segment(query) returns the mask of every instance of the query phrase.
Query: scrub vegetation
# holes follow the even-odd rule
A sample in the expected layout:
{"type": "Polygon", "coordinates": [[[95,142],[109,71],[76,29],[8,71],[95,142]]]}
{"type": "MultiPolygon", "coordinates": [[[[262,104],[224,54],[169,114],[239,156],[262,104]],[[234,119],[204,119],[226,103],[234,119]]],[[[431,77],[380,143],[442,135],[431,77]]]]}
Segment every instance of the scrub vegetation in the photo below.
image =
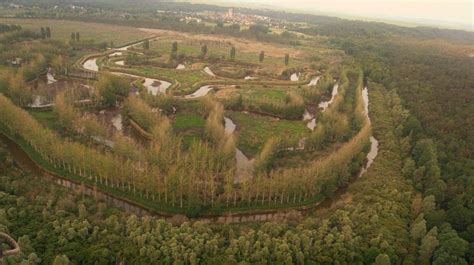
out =
{"type": "Polygon", "coordinates": [[[233,11],[259,21],[247,27],[226,22],[227,8],[183,3],[116,2],[79,0],[75,5],[32,0],[15,7],[0,3],[0,146],[0,232],[8,232],[21,246],[20,254],[3,258],[6,264],[308,264],[470,264],[474,262],[474,207],[472,201],[474,168],[473,103],[474,35],[467,32],[425,28],[407,28],[372,22],[352,21],[327,17],[238,8],[233,11]]]}

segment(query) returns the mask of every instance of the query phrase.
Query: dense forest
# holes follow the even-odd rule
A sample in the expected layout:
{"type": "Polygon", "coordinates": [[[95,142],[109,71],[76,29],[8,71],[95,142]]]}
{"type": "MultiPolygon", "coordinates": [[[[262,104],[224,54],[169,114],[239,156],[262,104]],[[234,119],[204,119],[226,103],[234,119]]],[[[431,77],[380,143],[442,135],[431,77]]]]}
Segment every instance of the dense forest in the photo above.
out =
{"type": "MultiPolygon", "coordinates": [[[[50,121],[38,122],[37,116],[45,115],[22,110],[32,104],[32,93],[27,86],[51,69],[57,73],[68,73],[78,70],[74,63],[87,52],[102,52],[111,42],[79,41],[79,33],[66,42],[51,39],[51,29],[39,25],[37,32],[14,25],[0,24],[0,58],[4,67],[10,67],[16,57],[24,58],[23,66],[0,72],[0,131],[25,146],[51,170],[117,194],[148,201],[159,210],[171,210],[182,215],[176,220],[166,221],[155,216],[137,216],[123,211],[103,200],[68,190],[24,168],[8,151],[8,147],[0,143],[0,232],[7,232],[18,241],[22,253],[2,260],[7,264],[296,264],[473,264],[474,257],[474,34],[470,32],[419,27],[408,28],[382,23],[343,20],[338,18],[239,8],[234,12],[268,16],[289,26],[283,33],[272,33],[265,24],[243,29],[234,25],[214,25],[182,22],[178,13],[207,11],[226,12],[226,8],[205,5],[119,1],[95,1],[18,1],[27,6],[39,6],[28,11],[15,13],[16,17],[65,19],[208,34],[218,34],[296,47],[311,37],[324,38],[325,45],[343,51],[346,57],[339,66],[324,72],[316,90],[298,87],[298,93],[289,94],[283,99],[235,97],[221,102],[210,96],[191,105],[203,118],[203,141],[191,143],[174,134],[168,114],[172,113],[177,100],[169,95],[155,97],[145,93],[141,84],[132,84],[140,93],[129,97],[129,81],[109,75],[100,75],[93,94],[77,88],[51,97],[53,104],[50,121]],[[307,150],[316,153],[333,152],[329,157],[273,170],[288,153],[275,151],[297,146],[293,139],[272,138],[265,143],[255,157],[257,179],[234,186],[230,177],[235,169],[233,158],[236,140],[225,133],[222,121],[227,110],[271,113],[280,119],[297,120],[305,110],[305,106],[327,97],[337,79],[339,94],[330,110],[317,114],[315,129],[305,141],[307,150]],[[216,224],[192,220],[205,211],[217,213],[239,209],[274,207],[292,207],[322,200],[321,204],[303,215],[294,210],[285,221],[216,224]],[[125,126],[137,126],[147,138],[147,148],[120,133],[110,134],[98,120],[84,113],[88,106],[78,106],[75,102],[91,97],[97,110],[120,104],[125,126]],[[356,178],[368,151],[369,134],[379,141],[378,155],[364,176],[356,178]],[[368,88],[370,122],[364,118],[361,96],[363,86],[368,88]],[[97,135],[113,139],[117,144],[112,148],[101,146],[91,139],[97,135]],[[85,13],[68,10],[68,4],[81,4],[89,9],[85,13]],[[160,14],[145,9],[151,6],[162,11],[180,11],[160,14]],[[52,12],[51,5],[59,5],[58,11],[52,12]],[[302,28],[293,22],[306,24],[302,28]]],[[[318,65],[317,69],[326,69],[328,65],[318,65]]]]}
{"type": "MultiPolygon", "coordinates": [[[[464,49],[464,44],[456,44],[439,40],[416,40],[397,37],[396,41],[388,40],[381,42],[368,40],[356,41],[343,40],[341,46],[346,48],[347,52],[354,55],[364,66],[365,71],[370,79],[384,83],[386,87],[397,89],[405,106],[411,113],[407,124],[412,130],[412,138],[423,140],[423,145],[430,147],[432,155],[420,153],[417,147],[422,146],[417,144],[412,152],[415,158],[404,160],[404,172],[414,177],[414,185],[422,194],[435,196],[439,209],[426,217],[433,218],[428,224],[448,222],[459,232],[460,236],[469,241],[471,252],[474,246],[472,235],[474,216],[473,200],[474,152],[474,118],[472,114],[474,110],[474,62],[464,49]],[[428,175],[437,175],[438,181],[431,189],[422,183],[428,175]],[[434,164],[429,166],[422,164],[416,159],[432,160],[434,164]]],[[[405,133],[411,132],[405,129],[405,133]]]]}
{"type": "MultiPolygon", "coordinates": [[[[303,220],[297,216],[283,223],[267,223],[248,226],[236,225],[215,226],[198,222],[193,224],[185,223],[177,227],[156,218],[128,216],[102,203],[80,194],[72,193],[15,168],[8,154],[2,150],[2,170],[1,223],[4,231],[8,231],[17,237],[22,250],[22,255],[6,259],[7,264],[39,264],[65,264],[114,263],[118,261],[137,264],[161,262],[168,263],[188,264],[224,262],[234,264],[243,261],[251,263],[282,263],[287,264],[330,263],[338,261],[342,263],[374,263],[378,264],[399,263],[412,264],[427,263],[430,259],[436,264],[462,264],[468,249],[468,243],[460,237],[450,225],[433,221],[432,216],[436,211],[433,196],[421,197],[410,184],[411,177],[402,176],[403,157],[409,156],[410,141],[403,140],[394,120],[408,120],[395,92],[387,92],[383,86],[372,83],[371,105],[370,109],[374,124],[374,133],[384,147],[376,163],[366,176],[349,188],[344,200],[346,204],[328,217],[327,212],[319,211],[303,220]]],[[[418,143],[420,152],[430,152],[430,148],[421,139],[418,143]]]]}

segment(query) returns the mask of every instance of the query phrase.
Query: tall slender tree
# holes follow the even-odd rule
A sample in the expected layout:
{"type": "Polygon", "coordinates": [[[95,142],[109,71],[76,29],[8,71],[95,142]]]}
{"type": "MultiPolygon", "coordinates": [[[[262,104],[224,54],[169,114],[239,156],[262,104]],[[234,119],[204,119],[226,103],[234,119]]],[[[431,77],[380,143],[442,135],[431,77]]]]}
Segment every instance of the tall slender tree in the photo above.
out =
{"type": "Polygon", "coordinates": [[[172,59],[176,59],[177,57],[178,48],[178,44],[175,40],[172,45],[170,58],[172,59]]]}
{"type": "Polygon", "coordinates": [[[201,56],[203,59],[206,55],[208,51],[208,48],[206,44],[204,44],[201,48],[201,56]]]}
{"type": "Polygon", "coordinates": [[[233,61],[235,59],[236,53],[236,49],[233,45],[233,47],[231,47],[230,53],[230,57],[233,61]]]}
{"type": "Polygon", "coordinates": [[[143,45],[143,49],[148,50],[149,50],[150,46],[149,39],[145,39],[147,40],[144,40],[143,45]]]}
{"type": "Polygon", "coordinates": [[[264,59],[265,55],[264,51],[261,51],[259,55],[259,62],[262,63],[264,59]]]}
{"type": "Polygon", "coordinates": [[[177,53],[178,51],[178,44],[175,40],[172,45],[172,49],[171,52],[173,53],[177,53]]]}

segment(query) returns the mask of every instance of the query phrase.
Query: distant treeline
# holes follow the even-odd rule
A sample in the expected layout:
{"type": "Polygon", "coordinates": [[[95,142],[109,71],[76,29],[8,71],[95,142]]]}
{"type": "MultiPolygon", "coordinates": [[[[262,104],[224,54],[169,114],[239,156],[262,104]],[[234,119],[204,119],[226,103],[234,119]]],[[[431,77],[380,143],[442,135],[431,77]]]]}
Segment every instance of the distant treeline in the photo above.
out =
{"type": "MultiPolygon", "coordinates": [[[[423,39],[441,38],[456,41],[474,41],[474,33],[460,30],[442,29],[431,27],[405,27],[379,22],[373,22],[341,19],[335,17],[270,10],[261,10],[237,7],[233,12],[253,15],[266,16],[275,19],[290,22],[287,29],[310,34],[317,34],[342,37],[360,37],[389,36],[396,35],[413,37],[423,39]],[[291,26],[294,22],[307,23],[311,26],[302,28],[295,26],[291,26]]],[[[138,22],[144,18],[155,18],[163,14],[157,14],[157,10],[175,12],[200,12],[204,11],[223,12],[227,11],[229,7],[222,7],[213,5],[155,1],[149,0],[130,1],[124,0],[115,1],[109,0],[68,0],[64,1],[56,0],[48,0],[44,1],[36,0],[30,1],[23,0],[15,2],[25,5],[32,5],[46,8],[50,8],[56,5],[60,7],[71,5],[80,5],[92,10],[94,12],[101,10],[130,12],[131,19],[126,19],[126,25],[137,26],[146,26],[138,22]]],[[[165,21],[172,17],[164,17],[159,25],[147,25],[149,27],[166,27],[165,21]]],[[[118,21],[107,21],[104,16],[98,16],[99,21],[106,23],[112,22],[116,23],[118,21]]],[[[44,11],[35,10],[34,13],[28,11],[28,16],[33,16],[38,15],[44,11]]],[[[203,32],[201,27],[198,27],[197,32],[208,33],[212,32],[212,26],[203,32]]],[[[177,25],[170,25],[173,30],[184,30],[177,25]]],[[[196,28],[189,28],[185,26],[186,31],[195,32],[196,28]]],[[[61,15],[56,12],[49,14],[55,17],[61,15]]],[[[150,19],[147,19],[147,23],[150,23],[150,19]]],[[[197,23],[186,23],[189,24],[199,24],[197,23]]],[[[41,14],[42,17],[47,14],[41,14]]]]}

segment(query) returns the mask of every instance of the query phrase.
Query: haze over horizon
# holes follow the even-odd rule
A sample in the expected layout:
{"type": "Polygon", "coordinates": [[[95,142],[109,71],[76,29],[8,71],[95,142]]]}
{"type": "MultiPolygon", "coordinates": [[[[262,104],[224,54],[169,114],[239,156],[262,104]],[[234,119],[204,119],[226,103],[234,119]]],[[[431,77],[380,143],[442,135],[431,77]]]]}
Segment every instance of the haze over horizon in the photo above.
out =
{"type": "Polygon", "coordinates": [[[411,23],[452,27],[474,30],[474,2],[465,0],[455,1],[411,0],[366,0],[362,1],[334,0],[330,2],[319,0],[279,0],[275,1],[267,0],[234,0],[230,2],[223,0],[197,0],[201,2],[216,3],[228,5],[251,6],[271,7],[294,12],[298,12],[326,14],[340,16],[350,16],[364,18],[370,18],[378,20],[390,20],[411,23]]]}

